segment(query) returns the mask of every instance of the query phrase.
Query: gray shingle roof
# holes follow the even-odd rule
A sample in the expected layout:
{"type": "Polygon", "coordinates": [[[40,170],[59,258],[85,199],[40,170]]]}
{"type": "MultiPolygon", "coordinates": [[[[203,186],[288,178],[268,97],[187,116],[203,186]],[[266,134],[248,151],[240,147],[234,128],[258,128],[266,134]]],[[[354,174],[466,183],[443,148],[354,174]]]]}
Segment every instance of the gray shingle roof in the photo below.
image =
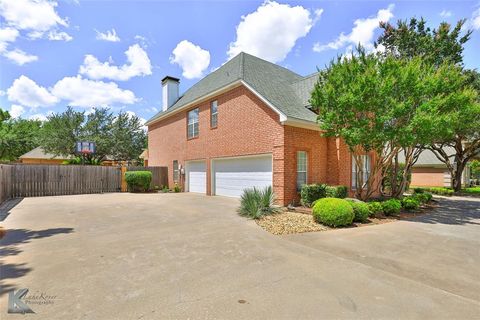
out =
{"type": "Polygon", "coordinates": [[[305,78],[285,68],[253,56],[242,52],[215,71],[211,73],[190,88],[165,112],[160,112],[147,121],[147,124],[158,118],[184,106],[200,98],[237,81],[242,80],[249,85],[263,97],[288,117],[302,120],[316,122],[316,114],[306,108],[310,94],[316,79],[313,75],[305,78]]]}
{"type": "Polygon", "coordinates": [[[52,154],[48,153],[47,153],[40,147],[38,147],[26,153],[19,157],[19,158],[38,159],[49,159],[64,160],[72,158],[72,156],[56,156],[52,154]]]}

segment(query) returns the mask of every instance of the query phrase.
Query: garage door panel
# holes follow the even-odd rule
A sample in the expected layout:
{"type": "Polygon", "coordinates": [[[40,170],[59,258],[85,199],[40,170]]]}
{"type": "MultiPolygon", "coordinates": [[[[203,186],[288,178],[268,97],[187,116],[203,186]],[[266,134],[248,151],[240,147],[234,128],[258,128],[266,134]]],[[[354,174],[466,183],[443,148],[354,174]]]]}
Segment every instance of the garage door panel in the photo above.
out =
{"type": "Polygon", "coordinates": [[[188,186],[188,191],[198,193],[206,193],[206,167],[205,162],[187,162],[186,165],[187,180],[188,186]]]}
{"type": "Polygon", "coordinates": [[[272,159],[270,155],[266,156],[247,158],[239,158],[215,160],[214,164],[215,194],[218,195],[240,197],[244,189],[255,187],[261,188],[272,185],[272,159]]]}

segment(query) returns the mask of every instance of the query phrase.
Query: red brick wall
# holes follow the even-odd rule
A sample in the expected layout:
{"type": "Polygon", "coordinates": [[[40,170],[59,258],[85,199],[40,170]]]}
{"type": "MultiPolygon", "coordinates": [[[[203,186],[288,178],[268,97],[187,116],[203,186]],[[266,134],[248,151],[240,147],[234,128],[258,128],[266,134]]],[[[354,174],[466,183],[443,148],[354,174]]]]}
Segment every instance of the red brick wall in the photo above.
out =
{"type": "Polygon", "coordinates": [[[210,158],[271,153],[276,146],[282,147],[283,141],[283,128],[279,121],[279,116],[246,88],[242,86],[195,106],[186,111],[182,111],[170,117],[149,126],[148,140],[149,146],[149,166],[169,166],[169,185],[173,186],[173,175],[172,166],[173,160],[178,160],[183,167],[188,160],[207,159],[207,194],[210,194],[210,169],[209,162],[210,158]],[[187,140],[186,132],[187,112],[198,107],[199,109],[199,134],[198,138],[187,140]],[[213,99],[218,101],[218,126],[214,129],[210,129],[210,103],[213,99]]]}
{"type": "Polygon", "coordinates": [[[446,168],[435,168],[421,167],[417,167],[412,169],[412,177],[411,186],[435,187],[441,187],[445,186],[445,174],[446,168]]]}
{"type": "Polygon", "coordinates": [[[173,187],[173,160],[178,160],[183,168],[188,160],[206,160],[207,176],[207,194],[211,194],[211,183],[210,162],[211,158],[269,153],[273,154],[273,188],[279,203],[287,204],[298,200],[296,188],[296,151],[308,151],[308,183],[322,183],[350,185],[350,157],[344,145],[334,139],[321,137],[319,131],[305,129],[281,125],[277,114],[245,87],[241,86],[172,116],[149,126],[148,140],[149,144],[149,166],[168,166],[169,184],[173,187]],[[199,137],[187,141],[186,132],[187,112],[199,106],[199,137]],[[210,103],[213,99],[218,101],[218,128],[210,129],[210,103]]]}
{"type": "Polygon", "coordinates": [[[297,169],[297,151],[306,151],[308,156],[307,161],[307,183],[327,183],[328,147],[327,138],[322,137],[320,131],[311,130],[288,126],[284,126],[284,133],[285,144],[284,151],[284,160],[283,164],[284,168],[284,197],[283,202],[287,204],[293,201],[299,201],[298,193],[296,189],[297,169]]]}

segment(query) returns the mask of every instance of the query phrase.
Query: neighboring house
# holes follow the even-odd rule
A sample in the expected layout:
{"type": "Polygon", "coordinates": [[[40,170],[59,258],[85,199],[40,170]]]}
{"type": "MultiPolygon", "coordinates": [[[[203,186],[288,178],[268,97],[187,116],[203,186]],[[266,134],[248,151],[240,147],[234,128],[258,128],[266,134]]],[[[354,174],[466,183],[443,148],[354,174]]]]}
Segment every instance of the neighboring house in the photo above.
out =
{"type": "Polygon", "coordinates": [[[144,167],[147,167],[148,165],[148,149],[144,149],[144,151],[140,154],[139,158],[142,159],[143,159],[143,163],[144,167]]]}
{"type": "Polygon", "coordinates": [[[57,165],[71,158],[70,156],[56,156],[52,154],[45,152],[40,146],[30,151],[19,157],[19,162],[26,164],[50,164],[57,165]]]}
{"type": "Polygon", "coordinates": [[[244,188],[272,185],[280,203],[287,204],[298,200],[298,191],[301,185],[307,183],[322,183],[352,186],[352,165],[351,156],[344,143],[337,139],[322,137],[316,119],[317,115],[309,109],[309,97],[319,74],[304,77],[282,67],[245,53],[241,53],[188,89],[183,95],[179,97],[179,79],[167,76],[162,80],[163,92],[163,110],[147,121],[149,150],[148,161],[150,166],[168,166],[170,188],[177,182],[185,187],[185,191],[203,193],[209,195],[240,196],[244,188]]]}
{"type": "MultiPolygon", "coordinates": [[[[428,150],[424,150],[420,155],[412,170],[412,175],[411,186],[436,187],[451,187],[451,176],[445,164],[436,157],[432,151],[428,150]]],[[[462,185],[469,185],[470,181],[470,169],[467,165],[462,175],[462,185]]],[[[455,154],[454,148],[446,147],[443,149],[448,153],[446,155],[455,154]]]]}

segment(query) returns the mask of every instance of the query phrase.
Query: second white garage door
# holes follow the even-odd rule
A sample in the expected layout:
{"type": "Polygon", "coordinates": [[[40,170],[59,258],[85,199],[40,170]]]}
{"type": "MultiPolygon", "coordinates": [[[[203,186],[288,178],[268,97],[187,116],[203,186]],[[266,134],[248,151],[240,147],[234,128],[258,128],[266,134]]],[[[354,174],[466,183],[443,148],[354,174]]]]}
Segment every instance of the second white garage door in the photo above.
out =
{"type": "Polygon", "coordinates": [[[191,161],[186,163],[185,170],[187,182],[188,192],[206,193],[206,168],[205,161],[191,161]]]}
{"type": "Polygon", "coordinates": [[[219,159],[213,161],[213,177],[214,191],[215,195],[219,195],[236,197],[240,197],[244,189],[248,188],[257,187],[261,188],[272,185],[272,155],[262,155],[262,156],[219,159]]]}

